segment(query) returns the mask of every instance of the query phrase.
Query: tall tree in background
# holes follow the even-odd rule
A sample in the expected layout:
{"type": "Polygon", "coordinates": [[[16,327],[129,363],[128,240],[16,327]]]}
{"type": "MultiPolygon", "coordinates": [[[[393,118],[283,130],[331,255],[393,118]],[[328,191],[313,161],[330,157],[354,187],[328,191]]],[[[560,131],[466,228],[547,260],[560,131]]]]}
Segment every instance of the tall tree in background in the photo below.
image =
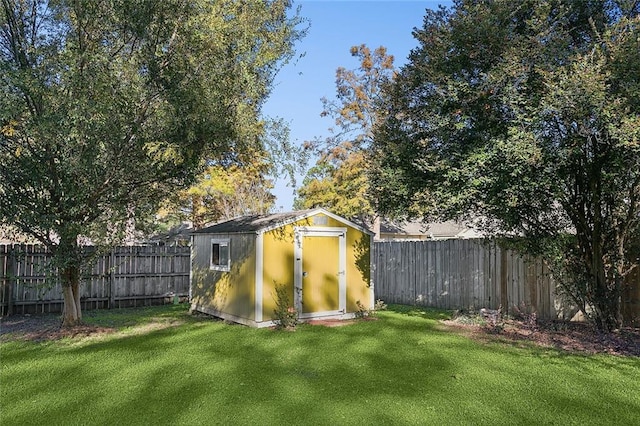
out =
{"type": "Polygon", "coordinates": [[[308,151],[290,142],[288,125],[281,119],[268,118],[260,122],[264,129],[262,136],[262,143],[240,161],[230,164],[223,160],[205,159],[205,167],[198,175],[192,186],[173,194],[162,203],[152,227],[163,232],[186,222],[198,229],[210,223],[245,215],[265,214],[272,210],[275,204],[275,197],[271,191],[274,186],[272,177],[284,177],[295,187],[295,176],[307,161],[308,151]]]}
{"type": "Polygon", "coordinates": [[[374,215],[374,210],[368,197],[368,181],[366,173],[369,159],[366,153],[372,141],[372,131],[377,119],[378,105],[381,101],[382,86],[393,78],[394,71],[393,58],[382,45],[373,51],[365,45],[351,47],[350,54],[359,61],[359,67],[353,71],[341,67],[336,70],[336,98],[332,100],[322,98],[323,110],[321,115],[333,118],[336,126],[330,129],[331,135],[324,140],[316,140],[308,144],[309,148],[317,151],[319,158],[315,166],[310,169],[301,187],[298,191],[295,207],[300,208],[324,207],[339,215],[371,222],[374,215]]]}
{"type": "Polygon", "coordinates": [[[218,165],[210,165],[198,177],[195,183],[190,187],[179,192],[174,196],[169,198],[158,213],[158,221],[173,226],[186,222],[190,222],[194,229],[200,229],[209,223],[250,214],[267,214],[272,208],[276,198],[270,191],[273,187],[273,182],[266,177],[266,170],[268,166],[265,162],[259,161],[254,164],[232,165],[228,166],[218,165]]]}
{"type": "Polygon", "coordinates": [[[157,210],[158,202],[190,182],[205,158],[229,165],[245,161],[255,150],[262,153],[260,111],[278,68],[293,55],[293,44],[302,35],[296,28],[299,17],[288,18],[289,0],[220,2],[207,0],[125,1],[1,0],[0,27],[0,224],[5,223],[36,239],[50,249],[64,290],[64,325],[72,325],[80,321],[80,273],[88,253],[80,246],[80,236],[99,244],[110,244],[118,240],[133,217],[138,222],[157,210]]]}
{"type": "Polygon", "coordinates": [[[621,326],[621,300],[626,276],[638,266],[640,233],[640,3],[633,1],[458,1],[453,8],[426,13],[423,28],[413,33],[420,44],[389,90],[390,108],[384,121],[376,130],[373,158],[378,161],[370,178],[382,211],[398,215],[485,219],[480,224],[497,235],[521,236],[519,248],[528,253],[544,256],[554,267],[556,277],[578,307],[602,329],[613,329],[621,326]]]}

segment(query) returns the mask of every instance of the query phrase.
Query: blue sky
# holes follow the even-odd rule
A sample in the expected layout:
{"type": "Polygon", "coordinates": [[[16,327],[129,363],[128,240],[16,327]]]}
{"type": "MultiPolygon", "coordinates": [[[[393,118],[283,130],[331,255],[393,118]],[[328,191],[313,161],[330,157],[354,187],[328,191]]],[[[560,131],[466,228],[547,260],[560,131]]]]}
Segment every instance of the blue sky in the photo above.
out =
{"type": "MultiPolygon", "coordinates": [[[[357,60],[351,57],[349,50],[351,46],[365,44],[372,49],[382,45],[395,57],[395,65],[399,67],[406,62],[407,54],[418,45],[411,33],[415,27],[421,28],[426,8],[435,9],[440,4],[450,5],[449,1],[328,1],[296,1],[301,7],[301,15],[309,20],[310,26],[308,34],[297,46],[297,55],[304,53],[303,57],[286,65],[276,77],[274,89],[263,109],[265,116],[280,117],[289,123],[291,140],[299,145],[306,140],[327,136],[332,119],[320,117],[322,106],[320,99],[324,96],[331,99],[335,93],[335,70],[340,66],[350,69],[357,67],[357,60]]],[[[292,188],[283,180],[278,180],[274,192],[277,198],[276,210],[291,210],[294,197],[292,188]]]]}

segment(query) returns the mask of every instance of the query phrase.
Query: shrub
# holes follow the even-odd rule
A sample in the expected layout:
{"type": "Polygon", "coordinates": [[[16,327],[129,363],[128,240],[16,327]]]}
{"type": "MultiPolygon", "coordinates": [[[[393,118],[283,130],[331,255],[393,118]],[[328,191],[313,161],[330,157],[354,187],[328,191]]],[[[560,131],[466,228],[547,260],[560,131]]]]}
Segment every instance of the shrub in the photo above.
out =
{"type": "Polygon", "coordinates": [[[373,309],[369,309],[362,304],[360,300],[356,300],[357,310],[355,313],[356,318],[375,317],[377,311],[386,310],[387,306],[382,300],[378,299],[375,304],[373,309]]]}
{"type": "Polygon", "coordinates": [[[281,329],[294,330],[298,323],[298,312],[292,304],[289,295],[288,288],[284,285],[276,285],[275,289],[276,295],[275,294],[276,307],[274,311],[276,326],[281,329]]]}

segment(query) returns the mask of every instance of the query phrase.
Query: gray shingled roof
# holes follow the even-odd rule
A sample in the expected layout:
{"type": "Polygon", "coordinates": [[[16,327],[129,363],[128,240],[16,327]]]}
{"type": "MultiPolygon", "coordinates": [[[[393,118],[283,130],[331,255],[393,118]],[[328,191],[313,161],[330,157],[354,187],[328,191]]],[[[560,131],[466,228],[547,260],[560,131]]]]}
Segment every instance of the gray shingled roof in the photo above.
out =
{"type": "Polygon", "coordinates": [[[215,224],[211,226],[194,231],[193,234],[206,233],[252,233],[267,228],[275,227],[289,223],[314,211],[314,210],[304,210],[289,212],[264,215],[259,215],[245,216],[236,218],[215,224]]]}
{"type": "Polygon", "coordinates": [[[471,228],[463,224],[452,221],[424,223],[420,221],[400,222],[382,221],[380,228],[380,232],[384,234],[409,235],[427,235],[431,238],[446,238],[454,237],[463,232],[470,230],[471,228]]]}

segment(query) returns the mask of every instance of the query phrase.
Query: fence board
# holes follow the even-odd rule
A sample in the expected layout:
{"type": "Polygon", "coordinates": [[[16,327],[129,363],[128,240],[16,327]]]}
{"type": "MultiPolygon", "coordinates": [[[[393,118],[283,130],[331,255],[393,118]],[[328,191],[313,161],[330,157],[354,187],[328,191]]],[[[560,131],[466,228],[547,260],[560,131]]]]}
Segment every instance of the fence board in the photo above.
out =
{"type": "MultiPolygon", "coordinates": [[[[110,252],[97,256],[92,266],[87,270],[82,279],[81,300],[83,309],[91,309],[156,304],[164,300],[171,301],[174,296],[188,297],[190,265],[190,251],[188,247],[141,247],[115,247],[110,252]]],[[[51,271],[48,265],[51,256],[42,246],[28,245],[0,245],[0,304],[1,314],[60,312],[63,305],[62,289],[55,271],[51,271]]]]}
{"type": "Polygon", "coordinates": [[[388,303],[415,304],[445,309],[460,309],[501,308],[508,312],[518,309],[536,309],[538,316],[546,318],[556,318],[552,278],[541,261],[522,258],[513,252],[501,249],[493,243],[480,240],[445,240],[441,241],[387,241],[374,243],[375,266],[372,272],[376,297],[388,303]]]}

